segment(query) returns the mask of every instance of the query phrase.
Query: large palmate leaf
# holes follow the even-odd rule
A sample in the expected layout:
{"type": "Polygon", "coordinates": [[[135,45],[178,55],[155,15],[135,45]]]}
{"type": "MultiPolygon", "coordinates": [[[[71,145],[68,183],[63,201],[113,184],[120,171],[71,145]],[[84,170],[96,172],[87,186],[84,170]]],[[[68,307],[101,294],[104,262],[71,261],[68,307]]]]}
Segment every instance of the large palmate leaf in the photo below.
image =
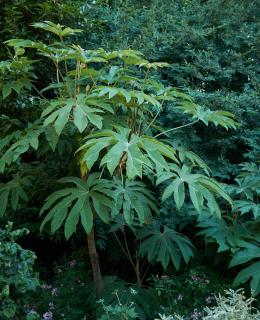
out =
{"type": "Polygon", "coordinates": [[[20,94],[24,91],[30,91],[32,88],[32,79],[35,78],[35,74],[33,72],[33,63],[36,62],[27,58],[28,57],[21,56],[25,50],[22,49],[17,49],[15,57],[13,59],[4,61],[0,61],[0,92],[4,100],[12,93],[20,94]]]}
{"type": "Polygon", "coordinates": [[[229,192],[234,196],[239,196],[239,201],[237,201],[238,204],[241,199],[241,201],[245,200],[247,203],[247,201],[251,201],[257,203],[257,199],[260,193],[260,167],[256,164],[251,162],[249,163],[244,163],[240,166],[242,166],[242,171],[240,175],[235,179],[237,183],[238,184],[230,185],[228,187],[229,192]]]}
{"type": "Polygon", "coordinates": [[[250,283],[251,289],[253,293],[254,296],[258,295],[260,292],[260,261],[259,261],[252,263],[252,264],[241,271],[238,274],[234,280],[233,285],[236,287],[247,281],[248,281],[251,279],[250,283]]]}
{"type": "Polygon", "coordinates": [[[217,252],[222,252],[231,249],[232,251],[237,250],[245,240],[249,239],[253,239],[254,235],[242,224],[237,223],[227,224],[225,220],[215,217],[204,214],[198,217],[199,221],[197,227],[204,229],[197,234],[204,236],[207,242],[217,242],[219,247],[217,252]]]}
{"type": "Polygon", "coordinates": [[[215,198],[215,194],[216,195],[220,196],[227,201],[232,205],[232,201],[228,194],[222,189],[221,185],[214,180],[206,176],[199,174],[195,174],[191,173],[191,168],[185,165],[180,167],[175,164],[171,164],[170,167],[171,172],[167,172],[160,175],[157,180],[157,185],[167,180],[171,180],[170,184],[166,188],[162,196],[163,201],[168,198],[172,195],[174,196],[174,200],[178,209],[182,207],[184,203],[186,195],[186,188],[188,187],[190,198],[195,208],[199,212],[201,212],[203,208],[205,202],[210,211],[220,216],[220,210],[215,198]]]}
{"type": "Polygon", "coordinates": [[[228,111],[220,110],[213,111],[209,109],[207,109],[190,101],[183,101],[183,99],[178,107],[178,108],[182,110],[186,113],[192,114],[194,119],[200,120],[206,124],[207,126],[209,122],[210,122],[214,123],[217,127],[219,125],[227,129],[230,128],[236,129],[237,125],[237,124],[234,119],[234,115],[228,111]]]}
{"type": "Polygon", "coordinates": [[[61,38],[66,37],[64,36],[74,35],[77,33],[82,32],[82,30],[78,29],[72,29],[59,24],[56,24],[50,21],[43,21],[45,22],[40,22],[32,24],[33,27],[38,28],[43,30],[48,31],[56,35],[61,38]]]}
{"type": "Polygon", "coordinates": [[[230,262],[229,267],[233,267],[239,265],[250,262],[251,264],[244,269],[239,272],[235,278],[233,285],[237,287],[243,283],[251,279],[250,284],[252,290],[254,295],[258,295],[260,292],[260,260],[258,261],[255,259],[260,259],[260,243],[255,243],[243,242],[239,251],[235,253],[231,261],[230,262]]]}
{"type": "Polygon", "coordinates": [[[210,172],[210,169],[206,163],[195,153],[189,150],[186,150],[182,148],[178,148],[178,156],[180,160],[182,163],[186,163],[187,160],[192,167],[193,168],[199,168],[203,170],[208,176],[210,172]]]}
{"type": "Polygon", "coordinates": [[[108,180],[99,178],[100,174],[98,173],[91,173],[86,180],[74,177],[63,178],[59,180],[60,183],[73,184],[74,186],[56,191],[47,198],[45,203],[40,212],[42,215],[45,211],[49,211],[41,225],[41,231],[47,222],[51,221],[51,229],[52,233],[58,230],[65,221],[64,233],[67,240],[76,230],[77,225],[80,219],[81,223],[87,233],[91,233],[95,213],[106,223],[111,219],[109,214],[112,206],[111,191],[111,185],[108,180]]]}
{"type": "MultiPolygon", "coordinates": [[[[16,142],[10,145],[8,149],[4,152],[0,159],[0,173],[4,172],[5,170],[6,165],[10,165],[12,163],[17,161],[21,155],[27,152],[31,147],[35,150],[39,149],[38,148],[39,142],[39,137],[44,130],[44,128],[36,126],[31,126],[31,127],[19,133],[16,137],[16,142]]],[[[4,141],[0,139],[0,145],[2,141],[4,144],[4,141]]]]}
{"type": "Polygon", "coordinates": [[[166,226],[162,227],[153,225],[155,226],[149,226],[142,230],[138,231],[138,237],[142,242],[140,246],[140,256],[147,256],[149,261],[155,261],[160,262],[163,266],[165,270],[170,262],[171,261],[176,269],[179,270],[182,258],[187,264],[192,256],[193,258],[193,246],[191,242],[188,238],[172,229],[166,226]]]}
{"type": "Polygon", "coordinates": [[[85,130],[89,123],[90,123],[100,129],[102,128],[102,122],[103,118],[100,114],[105,110],[113,113],[113,109],[106,103],[101,99],[97,99],[92,95],[88,96],[84,94],[78,94],[75,99],[71,98],[63,99],[59,99],[52,102],[49,107],[44,110],[41,117],[45,118],[44,122],[44,126],[46,127],[53,123],[57,135],[60,135],[65,126],[70,119],[73,119],[73,123],[81,133],[85,130]]]}
{"type": "Polygon", "coordinates": [[[26,192],[24,188],[29,186],[31,185],[30,181],[27,177],[23,177],[15,176],[13,179],[6,183],[0,183],[0,218],[4,215],[8,205],[8,201],[10,201],[12,209],[16,212],[18,205],[21,200],[26,201],[28,201],[28,197],[26,192]]]}
{"type": "Polygon", "coordinates": [[[258,219],[256,218],[260,217],[260,204],[249,200],[238,200],[234,201],[234,210],[238,210],[241,214],[242,215],[249,213],[253,213],[255,219],[258,219]]]}
{"type": "Polygon", "coordinates": [[[113,191],[114,205],[111,213],[113,217],[117,216],[121,211],[127,224],[132,225],[135,216],[136,214],[140,223],[143,224],[151,219],[152,215],[152,211],[158,214],[158,210],[156,204],[156,200],[153,194],[149,191],[147,187],[143,182],[139,181],[132,181],[126,180],[123,184],[120,179],[114,179],[113,191]]]}
{"type": "Polygon", "coordinates": [[[157,109],[157,111],[161,109],[161,104],[157,97],[153,95],[149,94],[151,95],[146,94],[142,91],[136,90],[127,90],[123,88],[112,87],[106,86],[101,86],[95,90],[98,92],[99,97],[105,96],[109,99],[113,99],[115,97],[119,99],[119,101],[123,101],[128,107],[139,106],[143,105],[142,106],[146,109],[147,109],[147,105],[151,105],[157,109]]]}
{"type": "Polygon", "coordinates": [[[166,160],[178,161],[175,155],[175,149],[149,136],[141,136],[131,133],[131,129],[120,127],[115,127],[115,130],[105,130],[90,134],[87,138],[87,142],[77,151],[81,151],[81,162],[84,162],[90,171],[92,167],[97,161],[102,150],[103,155],[100,162],[100,166],[106,166],[112,176],[116,168],[123,170],[125,169],[127,177],[131,179],[137,176],[142,177],[142,175],[144,168],[155,168],[158,173],[168,169],[168,164],[166,160]]]}

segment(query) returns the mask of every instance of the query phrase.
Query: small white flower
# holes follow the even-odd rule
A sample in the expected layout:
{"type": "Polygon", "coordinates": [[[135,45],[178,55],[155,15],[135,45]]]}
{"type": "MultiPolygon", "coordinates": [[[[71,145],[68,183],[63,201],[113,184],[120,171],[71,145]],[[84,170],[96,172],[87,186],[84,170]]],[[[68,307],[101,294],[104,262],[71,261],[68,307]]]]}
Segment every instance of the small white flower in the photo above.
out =
{"type": "Polygon", "coordinates": [[[137,291],[135,289],[131,288],[130,289],[130,293],[133,295],[137,295],[137,291]]]}

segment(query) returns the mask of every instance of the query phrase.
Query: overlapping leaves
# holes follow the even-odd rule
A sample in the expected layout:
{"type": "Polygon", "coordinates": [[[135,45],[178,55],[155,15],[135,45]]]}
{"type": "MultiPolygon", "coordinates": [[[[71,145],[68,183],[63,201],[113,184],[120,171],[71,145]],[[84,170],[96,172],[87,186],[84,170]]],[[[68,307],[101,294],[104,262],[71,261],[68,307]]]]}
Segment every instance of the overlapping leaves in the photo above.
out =
{"type": "Polygon", "coordinates": [[[106,166],[111,175],[113,175],[116,169],[125,170],[126,175],[130,180],[137,176],[142,177],[143,171],[145,167],[151,169],[155,167],[157,172],[162,172],[163,169],[168,169],[168,164],[166,159],[177,162],[178,161],[175,155],[175,149],[163,143],[158,140],[148,136],[139,136],[131,132],[131,129],[120,127],[115,127],[115,130],[105,130],[90,134],[87,138],[87,142],[77,151],[81,151],[81,159],[90,171],[92,167],[98,160],[101,152],[101,150],[103,155],[100,160],[100,166],[106,166]]]}
{"type": "Polygon", "coordinates": [[[243,246],[241,246],[241,250],[235,253],[235,254],[230,262],[229,267],[233,267],[242,264],[246,263],[251,262],[251,264],[245,268],[240,271],[235,278],[233,285],[237,287],[243,283],[251,279],[250,284],[252,290],[254,295],[258,295],[260,292],[260,243],[254,243],[244,242],[243,246]]]}
{"type": "Polygon", "coordinates": [[[151,220],[152,216],[152,212],[159,213],[156,204],[156,200],[153,194],[149,191],[147,187],[143,182],[139,181],[132,181],[126,180],[123,184],[120,179],[114,179],[113,189],[113,193],[114,202],[111,214],[113,217],[117,216],[121,211],[127,224],[132,225],[135,216],[137,215],[138,221],[142,224],[146,223],[151,220]]]}
{"type": "Polygon", "coordinates": [[[28,151],[31,147],[35,150],[37,150],[39,145],[39,137],[42,133],[44,129],[36,124],[35,125],[31,125],[23,132],[18,132],[14,135],[15,136],[11,135],[7,137],[11,139],[9,141],[5,141],[6,139],[5,138],[1,140],[0,141],[0,145],[1,143],[7,145],[8,145],[14,137],[17,141],[15,143],[11,144],[9,148],[4,152],[0,159],[0,172],[4,172],[6,165],[9,165],[14,162],[18,160],[20,156],[28,151]]]}
{"type": "Polygon", "coordinates": [[[42,117],[45,118],[44,122],[44,126],[49,126],[47,125],[53,124],[57,134],[60,135],[65,126],[70,119],[72,119],[74,124],[81,133],[85,130],[89,123],[90,123],[100,129],[102,128],[102,123],[103,117],[99,114],[102,113],[106,110],[113,114],[113,109],[106,102],[101,99],[97,99],[96,97],[92,95],[88,96],[84,94],[78,94],[74,100],[74,98],[60,99],[53,101],[48,108],[45,109],[42,114],[42,117]]]}
{"type": "Polygon", "coordinates": [[[170,167],[171,172],[165,172],[160,175],[157,180],[157,185],[167,180],[171,180],[170,184],[166,188],[163,193],[162,198],[163,201],[173,195],[177,208],[180,209],[183,205],[185,200],[187,187],[188,187],[189,195],[192,202],[195,208],[199,212],[201,212],[205,204],[205,203],[212,213],[214,213],[220,216],[220,210],[214,195],[220,196],[232,205],[232,201],[228,194],[224,191],[220,184],[215,181],[215,180],[201,174],[197,174],[191,173],[191,168],[185,165],[180,167],[173,163],[170,167]]]}
{"type": "Polygon", "coordinates": [[[227,223],[224,219],[220,219],[216,217],[207,215],[199,216],[199,222],[197,226],[204,229],[197,234],[203,236],[204,236],[207,242],[216,242],[218,245],[218,252],[222,252],[228,250],[237,250],[245,240],[253,240],[253,234],[247,229],[245,225],[238,223],[227,223]]]}
{"type": "Polygon", "coordinates": [[[13,179],[6,183],[0,183],[0,217],[1,217],[5,214],[6,208],[7,210],[8,201],[10,201],[12,209],[15,211],[17,210],[19,202],[22,200],[23,201],[28,201],[28,197],[25,188],[30,186],[31,185],[30,181],[27,177],[23,177],[15,176],[13,179]]]}

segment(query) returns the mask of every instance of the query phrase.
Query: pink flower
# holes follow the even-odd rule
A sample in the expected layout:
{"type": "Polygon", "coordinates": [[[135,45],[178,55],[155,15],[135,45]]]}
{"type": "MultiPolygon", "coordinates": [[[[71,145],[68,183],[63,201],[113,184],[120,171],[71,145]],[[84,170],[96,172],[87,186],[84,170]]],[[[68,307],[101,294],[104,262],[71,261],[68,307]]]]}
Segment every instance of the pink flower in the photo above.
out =
{"type": "Polygon", "coordinates": [[[191,275],[193,276],[191,277],[194,282],[198,282],[200,279],[201,278],[195,275],[191,275]]]}
{"type": "Polygon", "coordinates": [[[68,262],[68,265],[72,268],[76,265],[77,261],[76,260],[72,260],[68,262]]]}
{"type": "Polygon", "coordinates": [[[46,320],[53,320],[53,315],[51,311],[49,311],[43,314],[43,319],[46,320]]]}

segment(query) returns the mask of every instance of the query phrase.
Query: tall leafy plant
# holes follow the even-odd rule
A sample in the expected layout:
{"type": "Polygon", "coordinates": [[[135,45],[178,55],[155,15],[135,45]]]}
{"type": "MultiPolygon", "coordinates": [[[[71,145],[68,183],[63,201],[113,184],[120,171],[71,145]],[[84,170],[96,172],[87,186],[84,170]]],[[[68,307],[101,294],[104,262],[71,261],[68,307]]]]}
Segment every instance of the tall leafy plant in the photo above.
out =
{"type": "MultiPolygon", "coordinates": [[[[51,229],[54,233],[64,224],[64,231],[67,239],[71,237],[80,221],[87,234],[89,253],[97,295],[101,292],[103,286],[95,240],[94,230],[95,220],[99,218],[107,223],[122,214],[127,224],[131,225],[136,214],[140,225],[147,225],[157,211],[155,197],[148,191],[156,183],[163,183],[166,188],[163,195],[163,200],[173,195],[177,208],[181,208],[188,194],[198,213],[206,206],[215,213],[221,214],[215,196],[220,196],[231,204],[231,199],[223,190],[220,184],[208,176],[203,162],[195,155],[177,151],[167,137],[170,132],[191,126],[200,121],[206,124],[210,122],[228,128],[237,126],[232,114],[222,111],[210,111],[196,105],[190,97],[171,87],[164,87],[162,83],[156,81],[152,70],[168,66],[164,63],[149,63],[140,52],[132,50],[121,50],[109,52],[102,49],[86,50],[75,44],[70,45],[68,38],[81,31],[47,21],[33,24],[35,28],[52,33],[57,40],[46,43],[24,39],[12,39],[5,43],[14,50],[14,56],[2,64],[7,72],[10,68],[4,67],[9,64],[15,70],[29,64],[25,54],[31,50],[35,51],[41,61],[46,59],[54,66],[53,81],[40,92],[34,83],[32,65],[40,61],[30,61],[30,67],[24,83],[24,73],[15,73],[15,81],[3,82],[0,87],[3,99],[7,99],[17,91],[16,82],[21,83],[20,91],[30,94],[30,90],[35,98],[40,99],[40,110],[36,110],[28,127],[16,134],[11,129],[3,134],[0,141],[1,145],[0,171],[4,172],[12,165],[20,161],[32,149],[41,151],[41,145],[45,143],[50,147],[43,152],[50,154],[57,152],[58,145],[61,140],[73,141],[73,150],[76,154],[70,160],[78,163],[78,176],[65,178],[58,181],[66,186],[56,191],[47,198],[40,214],[46,213],[42,227],[51,220],[51,229]],[[190,114],[193,120],[180,126],[165,129],[158,126],[158,117],[168,103],[185,113],[190,114]]],[[[164,229],[165,240],[170,246],[178,244],[184,260],[188,261],[189,243],[183,238],[168,229],[164,229]]],[[[166,259],[161,259],[166,247],[162,245],[162,249],[153,251],[152,257],[157,255],[165,267],[171,258],[174,262],[180,260],[171,249],[166,259]]],[[[146,254],[148,235],[155,243],[160,235],[153,231],[143,237],[142,254],[146,254]]],[[[7,191],[0,193],[7,198],[7,191]]],[[[148,251],[148,259],[152,255],[148,251]]],[[[64,159],[67,153],[63,152],[64,159]]],[[[23,197],[19,196],[16,201],[23,197]]]]}

